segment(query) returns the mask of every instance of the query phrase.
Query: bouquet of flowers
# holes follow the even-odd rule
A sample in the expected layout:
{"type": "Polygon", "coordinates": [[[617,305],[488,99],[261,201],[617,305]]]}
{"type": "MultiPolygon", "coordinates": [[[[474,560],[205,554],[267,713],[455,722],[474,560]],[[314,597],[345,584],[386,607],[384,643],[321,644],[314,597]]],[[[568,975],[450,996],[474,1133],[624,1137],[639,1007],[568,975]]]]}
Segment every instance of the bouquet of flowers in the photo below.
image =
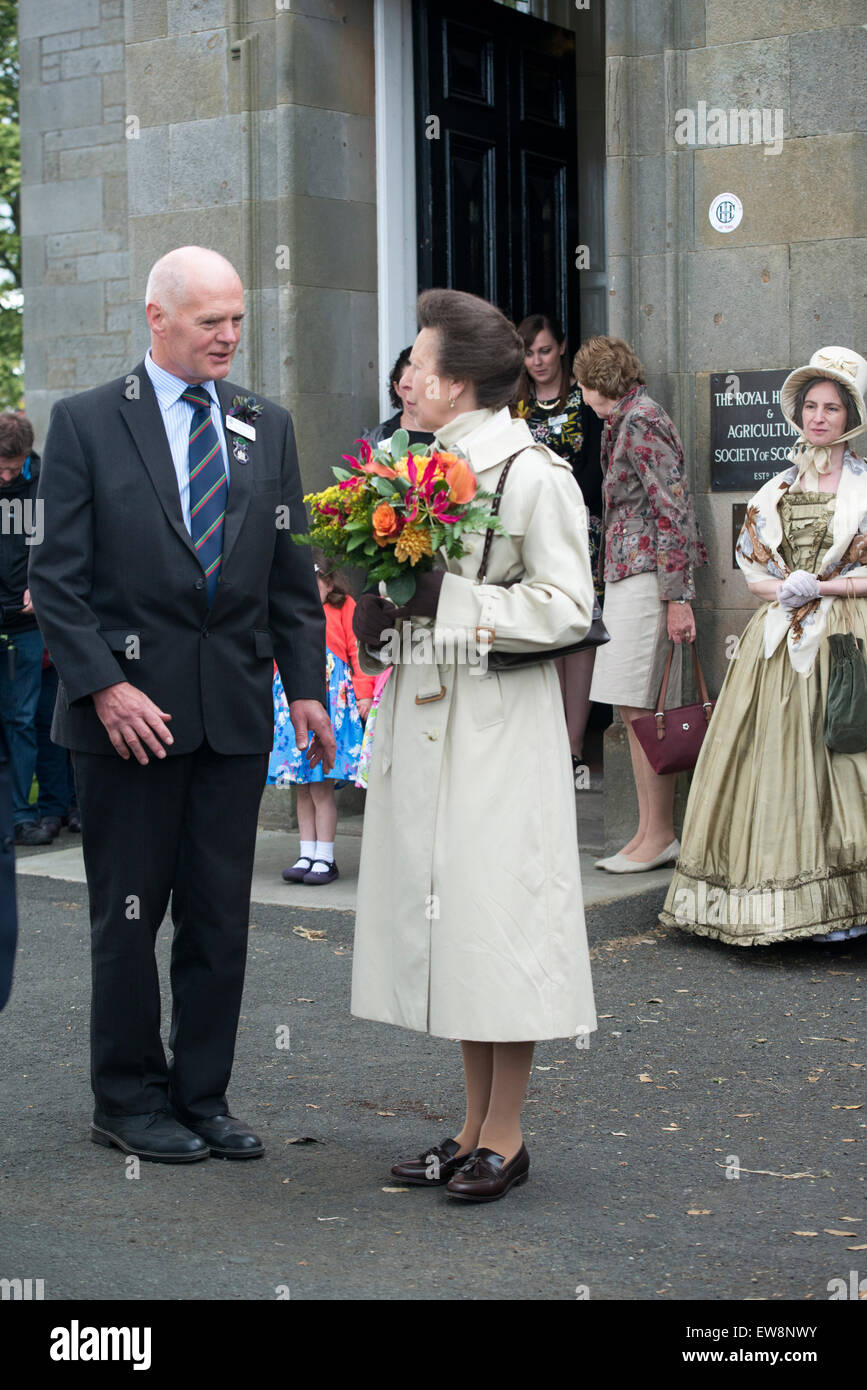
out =
{"type": "Polygon", "coordinates": [[[409,435],[400,428],[385,445],[374,450],[366,441],[359,441],[359,457],[342,455],[351,468],[334,467],[336,483],[325,490],[305,496],[311,514],[310,531],[303,539],[320,547],[327,557],[365,569],[368,582],[377,582],[398,607],[410,601],[416,589],[415,574],[432,569],[439,549],[453,559],[465,554],[464,534],[489,529],[505,532],[501,522],[491,512],[492,494],[478,490],[477,480],[466,458],[419,444],[408,447],[409,435]]]}

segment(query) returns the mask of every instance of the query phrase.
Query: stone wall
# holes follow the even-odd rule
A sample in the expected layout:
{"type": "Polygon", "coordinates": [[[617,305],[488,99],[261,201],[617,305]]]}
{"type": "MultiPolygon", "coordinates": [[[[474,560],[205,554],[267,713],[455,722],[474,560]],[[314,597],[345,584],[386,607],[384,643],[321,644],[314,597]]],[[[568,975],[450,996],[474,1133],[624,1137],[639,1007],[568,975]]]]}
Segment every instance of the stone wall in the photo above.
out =
{"type": "Polygon", "coordinates": [[[112,0],[21,0],[26,401],[41,440],[53,400],[118,375],[142,355],[148,344],[143,295],[149,266],[165,251],[186,242],[210,245],[236,263],[247,289],[247,319],[232,375],[292,409],[306,487],[322,485],[343,448],[378,417],[372,0],[292,0],[291,10],[270,0],[112,0]]]}
{"type": "Polygon", "coordinates": [[[128,301],[127,144],[124,138],[124,35],[123,0],[56,0],[50,4],[25,0],[18,6],[21,80],[23,263],[26,402],[40,447],[54,400],[104,381],[124,369],[129,359],[130,308],[128,301]]]}

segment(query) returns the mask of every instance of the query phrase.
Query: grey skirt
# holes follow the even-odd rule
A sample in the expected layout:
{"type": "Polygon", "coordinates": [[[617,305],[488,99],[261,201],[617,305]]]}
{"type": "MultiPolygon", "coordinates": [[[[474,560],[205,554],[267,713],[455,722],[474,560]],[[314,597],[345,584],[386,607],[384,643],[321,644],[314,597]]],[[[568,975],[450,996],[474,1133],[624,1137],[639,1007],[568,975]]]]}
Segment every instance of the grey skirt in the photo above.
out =
{"type": "MultiPolygon", "coordinates": [[[[612,640],[597,648],[590,694],[591,701],[643,709],[655,709],[670,645],[667,630],[667,601],[661,600],[658,591],[657,572],[653,571],[606,583],[603,611],[603,620],[612,640]]],[[[674,651],[665,702],[666,709],[682,704],[681,687],[682,651],[677,645],[674,651]]]]}

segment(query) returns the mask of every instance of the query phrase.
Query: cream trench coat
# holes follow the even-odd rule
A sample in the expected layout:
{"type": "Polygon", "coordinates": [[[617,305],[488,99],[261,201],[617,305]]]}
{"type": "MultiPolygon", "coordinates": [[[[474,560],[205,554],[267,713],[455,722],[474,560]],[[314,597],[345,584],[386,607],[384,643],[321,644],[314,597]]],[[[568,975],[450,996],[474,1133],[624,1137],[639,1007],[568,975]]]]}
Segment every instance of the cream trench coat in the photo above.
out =
{"type": "MultiPolygon", "coordinates": [[[[369,774],[358,889],[351,1008],[353,1015],[450,1038],[491,1041],[540,1040],[582,1035],[596,1026],[582,896],[570,751],[559,684],[553,662],[485,675],[466,662],[395,664],[379,707],[369,774]]],[[[579,642],[590,626],[593,600],[585,506],[569,465],[533,439],[526,424],[503,411],[477,410],[456,418],[436,434],[441,445],[467,455],[483,489],[493,493],[505,459],[524,446],[508,474],[500,514],[509,536],[494,534],[486,585],[476,585],[484,536],[466,537],[472,548],[459,560],[451,560],[442,585],[434,630],[434,645],[454,631],[473,643],[481,623],[494,628],[491,650],[524,651],[579,642]]],[[[383,668],[360,643],[359,658],[366,671],[383,668]]]]}

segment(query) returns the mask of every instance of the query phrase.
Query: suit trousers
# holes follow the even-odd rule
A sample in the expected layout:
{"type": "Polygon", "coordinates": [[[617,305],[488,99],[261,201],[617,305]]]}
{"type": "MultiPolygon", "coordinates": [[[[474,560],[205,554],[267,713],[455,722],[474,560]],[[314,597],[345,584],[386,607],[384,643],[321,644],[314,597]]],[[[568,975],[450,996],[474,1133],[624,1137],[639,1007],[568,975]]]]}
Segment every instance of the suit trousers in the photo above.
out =
{"type": "Polygon", "coordinates": [[[251,886],[258,813],[269,754],[223,755],[204,743],[195,751],[139,764],[133,757],[73,752],[90,905],[92,962],[91,1075],[97,1110],[109,1115],[139,1114],[172,1106],[180,1119],[204,1118],[229,1112],[225,1094],[232,1067],[245,970],[251,886]],[[160,1033],[161,1001],[154,943],[170,902],[174,930],[171,954],[172,1019],[169,1040],[173,1060],[168,1065],[160,1033]]]}

